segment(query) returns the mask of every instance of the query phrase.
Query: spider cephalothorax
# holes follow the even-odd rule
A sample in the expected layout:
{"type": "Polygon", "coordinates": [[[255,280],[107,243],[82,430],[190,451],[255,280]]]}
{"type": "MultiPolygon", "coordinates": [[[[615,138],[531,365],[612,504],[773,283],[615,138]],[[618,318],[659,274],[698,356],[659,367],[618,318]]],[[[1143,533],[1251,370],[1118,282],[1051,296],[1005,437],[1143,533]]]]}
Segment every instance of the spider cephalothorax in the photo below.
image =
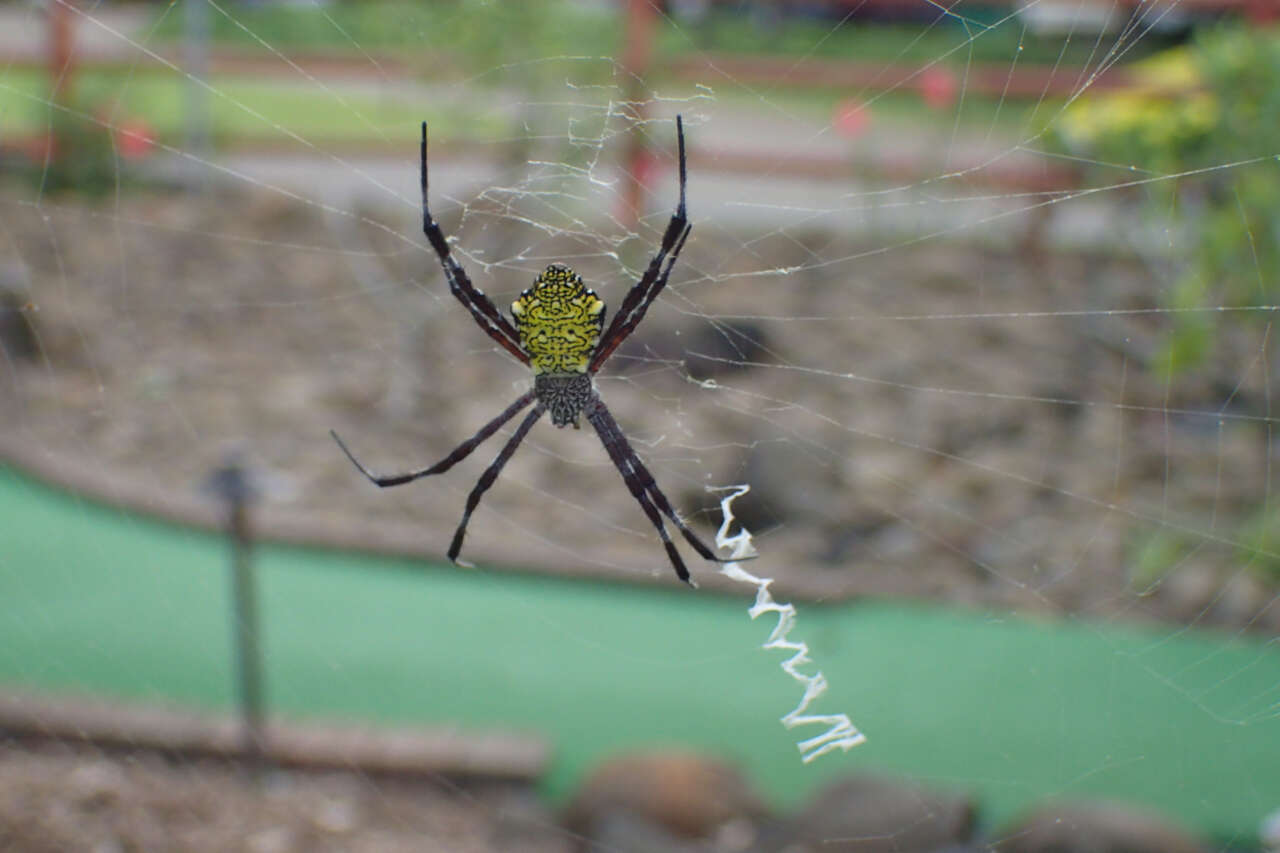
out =
{"type": "Polygon", "coordinates": [[[572,269],[560,264],[551,264],[513,303],[511,309],[521,346],[528,354],[534,374],[567,374],[587,372],[591,355],[600,337],[605,315],[605,305],[572,269]]]}
{"type": "Polygon", "coordinates": [[[447,553],[451,560],[457,560],[472,511],[538,419],[549,410],[554,426],[578,425],[581,417],[588,419],[630,491],[658,532],[679,579],[693,583],[662,519],[665,515],[704,559],[722,561],[681,519],[623,433],[595,389],[592,379],[621,342],[633,332],[665,285],[691,229],[685,212],[686,164],[682,121],[676,116],[680,199],[665,231],[660,246],[640,280],[628,292],[606,329],[604,304],[569,267],[554,263],[512,304],[513,325],[473,283],[451,252],[444,234],[428,210],[427,129],[423,122],[420,167],[424,234],[441,261],[450,289],[488,336],[534,373],[534,386],[435,465],[402,474],[379,477],[358,461],[335,432],[334,438],[358,469],[379,487],[394,486],[448,470],[530,405],[534,404],[468,495],[463,516],[447,553]]]}
{"type": "Polygon", "coordinates": [[[511,308],[520,345],[528,355],[535,376],[534,397],[549,411],[553,425],[579,427],[579,419],[593,392],[588,367],[603,328],[605,305],[571,268],[553,263],[515,301],[511,308]]]}

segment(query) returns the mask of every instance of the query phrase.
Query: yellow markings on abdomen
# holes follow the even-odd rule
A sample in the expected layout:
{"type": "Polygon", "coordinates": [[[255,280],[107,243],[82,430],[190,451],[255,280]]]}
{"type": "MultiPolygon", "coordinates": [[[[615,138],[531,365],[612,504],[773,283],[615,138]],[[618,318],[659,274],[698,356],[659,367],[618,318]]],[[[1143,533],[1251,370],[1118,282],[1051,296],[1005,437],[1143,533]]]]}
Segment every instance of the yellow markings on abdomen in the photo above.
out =
{"type": "Polygon", "coordinates": [[[512,305],[512,312],[521,344],[529,355],[534,373],[578,373],[586,371],[590,356],[601,334],[606,306],[583,282],[579,276],[566,266],[553,264],[537,277],[532,287],[524,291],[512,305]]]}

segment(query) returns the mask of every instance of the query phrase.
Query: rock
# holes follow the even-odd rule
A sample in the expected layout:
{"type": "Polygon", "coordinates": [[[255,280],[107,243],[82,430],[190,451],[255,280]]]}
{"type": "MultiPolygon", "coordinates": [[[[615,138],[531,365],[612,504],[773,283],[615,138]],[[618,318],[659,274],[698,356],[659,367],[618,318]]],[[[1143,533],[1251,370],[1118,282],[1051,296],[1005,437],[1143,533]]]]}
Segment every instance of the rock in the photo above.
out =
{"type": "Polygon", "coordinates": [[[734,502],[734,515],[743,526],[757,533],[798,521],[835,528],[849,527],[848,510],[843,501],[831,499],[841,490],[838,479],[828,459],[819,457],[798,443],[752,440],[738,469],[731,477],[738,477],[751,484],[751,491],[734,502]]]}
{"type": "Polygon", "coordinates": [[[764,853],[929,853],[946,849],[958,850],[972,838],[977,809],[969,797],[927,790],[913,782],[873,776],[845,777],[820,789],[798,813],[773,830],[757,849],[764,853]]]}
{"type": "Polygon", "coordinates": [[[1112,803],[1063,803],[1043,807],[1002,832],[991,848],[996,853],[1208,853],[1208,847],[1165,818],[1130,806],[1112,803]]]}
{"type": "Polygon", "coordinates": [[[596,817],[585,849],[591,853],[709,853],[713,849],[707,841],[683,838],[674,834],[658,824],[641,816],[625,811],[610,811],[596,817]]]}
{"type": "Polygon", "coordinates": [[[566,827],[580,839],[581,849],[586,849],[599,834],[607,830],[611,836],[632,831],[636,835],[652,835],[654,829],[681,839],[711,839],[727,824],[760,819],[768,810],[741,771],[707,756],[680,752],[655,752],[619,756],[606,760],[586,777],[563,814],[566,827]],[[620,816],[630,817],[620,822],[620,816]]]}
{"type": "Polygon", "coordinates": [[[745,370],[758,363],[771,361],[772,342],[765,326],[752,321],[726,320],[700,323],[693,328],[683,345],[682,352],[690,377],[700,381],[721,377],[745,370]]]}
{"type": "Polygon", "coordinates": [[[715,322],[701,321],[683,328],[654,328],[641,325],[636,335],[623,344],[616,359],[610,363],[610,372],[624,372],[636,366],[654,362],[683,363],[690,378],[699,381],[724,377],[750,369],[760,363],[772,361],[772,341],[765,326],[749,320],[723,320],[715,322]]]}
{"type": "Polygon", "coordinates": [[[1262,844],[1267,853],[1280,853],[1280,807],[1264,817],[1259,828],[1259,837],[1262,844]]]}
{"type": "Polygon", "coordinates": [[[0,361],[17,362],[34,361],[39,354],[37,335],[33,327],[35,306],[31,305],[24,271],[13,265],[0,266],[0,361]]]}

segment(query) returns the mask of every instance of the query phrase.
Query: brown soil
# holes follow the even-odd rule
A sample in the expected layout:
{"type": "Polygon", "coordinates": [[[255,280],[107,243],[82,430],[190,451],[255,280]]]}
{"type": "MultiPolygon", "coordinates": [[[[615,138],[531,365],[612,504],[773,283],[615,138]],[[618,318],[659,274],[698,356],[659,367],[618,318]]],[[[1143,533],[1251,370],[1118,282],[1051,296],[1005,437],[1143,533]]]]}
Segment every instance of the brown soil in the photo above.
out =
{"type": "MultiPolygon", "coordinates": [[[[876,594],[930,597],[1015,610],[1280,629],[1280,611],[1265,558],[1247,560],[1238,545],[1267,494],[1263,328],[1225,317],[1212,365],[1170,383],[1156,362],[1168,314],[1121,313],[1162,304],[1159,276],[1133,262],[1079,256],[1014,254],[943,243],[863,255],[864,247],[825,235],[774,235],[752,242],[697,229],[669,292],[597,384],[666,492],[708,536],[720,518],[703,486],[749,481],[755,491],[737,507],[757,532],[754,569],[817,595],[876,594]]],[[[1,439],[158,494],[189,498],[233,450],[258,470],[269,509],[286,509],[319,525],[396,526],[427,555],[442,558],[469,489],[501,439],[445,476],[381,492],[360,479],[327,435],[335,427],[369,466],[385,472],[430,464],[527,388],[528,376],[482,334],[451,299],[410,210],[369,213],[368,222],[253,193],[193,197],[134,193],[100,205],[48,202],[37,208],[11,191],[1,198],[0,250],[36,333],[33,355],[0,361],[1,439]]],[[[479,564],[580,569],[631,579],[674,580],[656,538],[589,430],[556,430],[543,423],[515,457],[474,518],[463,555],[479,564]]],[[[504,306],[552,257],[567,258],[616,307],[629,275],[607,249],[642,267],[648,247],[594,236],[533,237],[476,205],[458,231],[458,244],[479,285],[504,306]]],[[[689,555],[696,577],[710,577],[710,566],[689,555]]]]}
{"type": "Polygon", "coordinates": [[[0,849],[17,853],[64,853],[68,851],[155,851],[281,853],[296,851],[413,851],[558,853],[570,849],[568,837],[529,791],[516,788],[462,788],[442,784],[412,784],[370,779],[356,772],[313,773],[274,771],[255,776],[239,766],[215,761],[171,761],[152,753],[109,753],[86,747],[57,745],[25,746],[0,742],[0,849]]]}

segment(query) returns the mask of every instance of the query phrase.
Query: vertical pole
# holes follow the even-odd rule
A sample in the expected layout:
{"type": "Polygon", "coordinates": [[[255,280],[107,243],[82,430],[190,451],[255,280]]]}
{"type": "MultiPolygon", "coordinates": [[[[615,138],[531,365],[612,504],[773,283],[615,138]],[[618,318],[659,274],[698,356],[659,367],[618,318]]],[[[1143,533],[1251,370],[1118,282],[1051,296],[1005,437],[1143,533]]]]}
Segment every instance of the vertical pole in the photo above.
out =
{"type": "Polygon", "coordinates": [[[206,477],[203,488],[221,500],[226,512],[226,529],[231,548],[232,629],[235,660],[235,675],[241,718],[244,755],[252,768],[259,770],[265,766],[266,746],[264,689],[256,581],[252,558],[253,534],[250,507],[256,492],[244,465],[235,455],[206,477]]]}
{"type": "MultiPolygon", "coordinates": [[[[209,31],[209,13],[207,0],[184,0],[184,36],[182,52],[184,68],[188,75],[186,79],[184,112],[185,124],[185,144],[187,151],[200,160],[208,159],[210,149],[211,123],[208,92],[204,85],[208,75],[209,31]]],[[[192,167],[198,169],[200,163],[193,163],[192,167]]]]}
{"type": "Polygon", "coordinates": [[[237,676],[243,728],[245,754],[253,767],[259,768],[264,764],[265,742],[261,655],[259,642],[257,592],[251,556],[252,533],[249,519],[248,502],[242,494],[230,500],[229,533],[232,541],[233,557],[232,575],[237,662],[237,676]]]}
{"type": "Polygon", "coordinates": [[[56,104],[65,104],[69,101],[72,89],[72,69],[73,33],[72,11],[67,4],[71,0],[48,0],[48,53],[47,64],[51,87],[50,100],[56,104]]]}
{"type": "Polygon", "coordinates": [[[1274,0],[1247,0],[1245,8],[1246,18],[1251,24],[1262,26],[1273,24],[1280,19],[1280,12],[1274,0]]]}
{"type": "Polygon", "coordinates": [[[622,63],[622,69],[625,76],[624,90],[631,114],[636,126],[628,135],[623,161],[624,173],[619,221],[629,228],[634,227],[643,208],[644,200],[644,179],[649,172],[649,153],[643,142],[642,126],[647,113],[647,96],[644,79],[652,60],[657,14],[654,0],[627,0],[627,13],[622,63]]]}

